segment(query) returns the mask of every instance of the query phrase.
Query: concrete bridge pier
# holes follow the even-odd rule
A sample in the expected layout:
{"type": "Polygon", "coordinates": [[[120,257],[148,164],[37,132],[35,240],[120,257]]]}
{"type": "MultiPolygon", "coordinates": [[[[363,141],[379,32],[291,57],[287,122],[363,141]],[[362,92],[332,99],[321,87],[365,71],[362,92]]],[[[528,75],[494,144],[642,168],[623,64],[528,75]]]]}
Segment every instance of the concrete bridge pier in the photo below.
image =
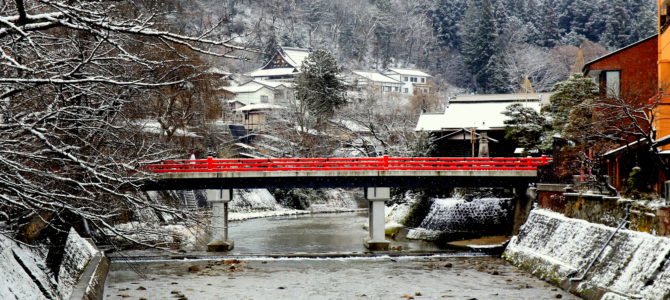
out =
{"type": "Polygon", "coordinates": [[[212,252],[230,251],[234,248],[234,242],[228,238],[228,203],[233,199],[232,189],[208,189],[206,192],[208,201],[212,203],[212,219],[211,223],[212,231],[212,237],[211,242],[207,244],[207,251],[212,252]]]}
{"type": "Polygon", "coordinates": [[[389,243],[385,238],[385,201],[390,199],[390,188],[386,187],[367,187],[365,190],[365,195],[369,202],[368,216],[369,218],[369,237],[365,237],[364,244],[367,249],[374,251],[385,251],[389,249],[389,243]]]}

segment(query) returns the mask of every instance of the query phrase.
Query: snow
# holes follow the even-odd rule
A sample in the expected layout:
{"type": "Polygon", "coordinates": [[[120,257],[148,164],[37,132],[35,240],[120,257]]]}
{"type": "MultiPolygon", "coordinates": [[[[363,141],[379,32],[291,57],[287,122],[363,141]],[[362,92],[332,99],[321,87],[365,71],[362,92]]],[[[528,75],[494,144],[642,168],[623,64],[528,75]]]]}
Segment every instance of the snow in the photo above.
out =
{"type": "MultiPolygon", "coordinates": [[[[159,122],[149,120],[145,120],[140,124],[142,131],[149,133],[158,134],[165,133],[161,126],[159,122]]],[[[195,133],[181,129],[177,129],[174,134],[176,136],[180,136],[196,138],[200,138],[203,137],[195,133]]]]}
{"type": "Polygon", "coordinates": [[[459,95],[449,100],[450,103],[477,102],[525,102],[523,101],[544,103],[554,94],[548,93],[520,93],[518,94],[487,94],[465,95],[459,95]]]}
{"type": "Polygon", "coordinates": [[[398,84],[402,84],[402,82],[401,82],[377,72],[354,71],[353,71],[352,73],[369,80],[373,82],[385,83],[398,84]]]}
{"type": "Polygon", "coordinates": [[[392,68],[387,69],[391,72],[394,72],[400,75],[416,76],[427,77],[431,77],[433,76],[422,71],[414,69],[410,69],[392,68]]]}
{"type": "Polygon", "coordinates": [[[16,243],[3,235],[0,235],[0,271],[0,299],[33,299],[37,300],[44,299],[58,299],[58,293],[55,288],[56,282],[48,275],[45,260],[46,254],[39,251],[16,243]],[[44,288],[48,295],[44,295],[33,278],[44,288]]]}
{"type": "Polygon", "coordinates": [[[281,109],[285,109],[285,107],[283,106],[272,104],[263,103],[260,103],[256,104],[252,104],[246,105],[240,108],[235,109],[234,111],[236,112],[240,112],[256,110],[264,110],[281,109]]]}
{"type": "Polygon", "coordinates": [[[245,213],[272,210],[278,210],[282,209],[273,196],[267,189],[236,189],[234,192],[233,198],[229,205],[229,208],[232,213],[245,213]]]}
{"type": "Polygon", "coordinates": [[[304,60],[308,57],[311,52],[309,49],[290,47],[282,47],[283,53],[286,55],[283,55],[287,62],[291,64],[298,69],[300,69],[304,60]]]}
{"type": "Polygon", "coordinates": [[[509,222],[510,199],[504,198],[477,198],[470,201],[459,198],[434,198],[429,211],[419,227],[431,230],[444,231],[460,231],[472,229],[474,227],[486,225],[493,226],[503,226],[509,222]]]}
{"type": "Polygon", "coordinates": [[[69,298],[80,277],[87,265],[95,255],[99,253],[97,249],[93,244],[79,236],[75,230],[71,228],[65,245],[64,254],[61,266],[59,270],[58,278],[59,286],[58,286],[61,296],[65,299],[69,298]]]}
{"type": "MultiPolygon", "coordinates": [[[[533,210],[518,236],[512,238],[505,252],[505,256],[514,264],[532,266],[530,271],[549,280],[560,281],[572,276],[579,277],[604,246],[606,241],[615,232],[614,228],[581,220],[568,218],[560,214],[546,210],[533,210]]],[[[665,260],[670,253],[670,238],[655,236],[645,233],[623,229],[619,231],[597,259],[593,267],[586,275],[577,288],[578,292],[596,287],[630,298],[639,296],[645,299],[663,299],[670,296],[670,292],[667,288],[670,284],[670,266],[665,260]]],[[[619,299],[614,295],[610,295],[608,299],[619,299]]]]}
{"type": "Polygon", "coordinates": [[[262,69],[256,70],[245,75],[255,77],[260,77],[279,76],[297,74],[297,70],[294,68],[275,68],[271,69],[262,69]]]}
{"type": "Polygon", "coordinates": [[[115,229],[124,233],[128,237],[138,241],[165,247],[178,247],[182,249],[189,250],[194,249],[198,243],[204,238],[204,228],[196,225],[178,224],[160,225],[156,223],[146,223],[137,221],[115,225],[115,229]]]}
{"type": "Polygon", "coordinates": [[[470,128],[474,127],[478,129],[501,129],[505,128],[504,121],[510,119],[503,114],[507,106],[517,103],[520,103],[539,112],[541,107],[540,102],[512,102],[462,103],[450,103],[443,114],[423,114],[420,116],[415,129],[417,131],[440,131],[446,129],[455,129],[470,128]]]}
{"type": "Polygon", "coordinates": [[[242,85],[238,86],[230,86],[222,87],[221,89],[235,94],[246,93],[253,93],[259,90],[264,88],[270,90],[272,90],[270,88],[263,86],[255,86],[242,85]]]}

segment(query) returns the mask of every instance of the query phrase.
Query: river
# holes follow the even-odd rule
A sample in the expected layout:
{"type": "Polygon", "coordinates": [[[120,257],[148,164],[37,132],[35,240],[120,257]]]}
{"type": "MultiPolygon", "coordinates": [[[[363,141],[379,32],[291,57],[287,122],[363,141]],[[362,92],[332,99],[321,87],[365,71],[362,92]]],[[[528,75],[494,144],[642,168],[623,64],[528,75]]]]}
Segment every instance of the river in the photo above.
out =
{"type": "Polygon", "coordinates": [[[122,262],[114,262],[106,283],[104,299],[446,299],[578,299],[515,268],[499,258],[470,252],[443,252],[428,256],[402,255],[415,251],[419,252],[438,250],[435,246],[420,242],[392,243],[392,246],[402,246],[404,250],[396,256],[356,257],[366,251],[361,242],[367,233],[363,226],[367,219],[364,214],[348,213],[294,216],[251,220],[231,223],[230,234],[235,241],[235,248],[226,258],[183,260],[161,260],[122,262]],[[320,258],[295,258],[304,254],[331,254],[320,258]],[[328,257],[333,254],[351,254],[355,257],[328,257]]]}

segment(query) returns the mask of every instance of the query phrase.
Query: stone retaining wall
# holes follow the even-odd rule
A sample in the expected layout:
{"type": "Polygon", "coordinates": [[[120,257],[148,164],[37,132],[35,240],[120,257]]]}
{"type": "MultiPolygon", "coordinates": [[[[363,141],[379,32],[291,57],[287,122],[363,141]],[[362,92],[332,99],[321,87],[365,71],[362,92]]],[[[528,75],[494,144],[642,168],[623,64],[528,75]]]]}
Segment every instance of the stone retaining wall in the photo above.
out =
{"type": "Polygon", "coordinates": [[[630,214],[629,218],[630,224],[628,228],[632,230],[649,233],[654,235],[670,237],[670,207],[667,203],[624,199],[619,197],[613,197],[602,195],[586,193],[565,193],[564,189],[568,185],[537,184],[537,202],[539,207],[557,212],[569,217],[614,227],[626,216],[628,210],[630,214]]]}
{"type": "Polygon", "coordinates": [[[588,299],[670,299],[670,243],[670,238],[660,237],[645,233],[623,229],[617,232],[615,228],[568,217],[548,210],[540,209],[531,212],[527,222],[521,229],[518,236],[513,237],[504,253],[504,257],[513,264],[543,279],[588,299]],[[592,268],[584,274],[589,264],[594,261],[592,268]],[[583,277],[583,280],[573,281],[568,279],[583,277]]]}

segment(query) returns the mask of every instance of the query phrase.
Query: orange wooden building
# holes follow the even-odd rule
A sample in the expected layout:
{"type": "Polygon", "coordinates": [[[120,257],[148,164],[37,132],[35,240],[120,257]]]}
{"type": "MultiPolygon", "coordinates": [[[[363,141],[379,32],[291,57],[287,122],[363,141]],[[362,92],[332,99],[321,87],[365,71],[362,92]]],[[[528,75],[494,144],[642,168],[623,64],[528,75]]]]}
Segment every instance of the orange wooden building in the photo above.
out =
{"type": "MultiPolygon", "coordinates": [[[[654,120],[653,125],[656,131],[656,140],[670,135],[670,30],[667,29],[670,27],[670,0],[658,0],[658,12],[659,16],[658,31],[658,80],[659,102],[654,110],[654,120]]],[[[662,149],[669,150],[670,146],[665,145],[662,149]]]]}

